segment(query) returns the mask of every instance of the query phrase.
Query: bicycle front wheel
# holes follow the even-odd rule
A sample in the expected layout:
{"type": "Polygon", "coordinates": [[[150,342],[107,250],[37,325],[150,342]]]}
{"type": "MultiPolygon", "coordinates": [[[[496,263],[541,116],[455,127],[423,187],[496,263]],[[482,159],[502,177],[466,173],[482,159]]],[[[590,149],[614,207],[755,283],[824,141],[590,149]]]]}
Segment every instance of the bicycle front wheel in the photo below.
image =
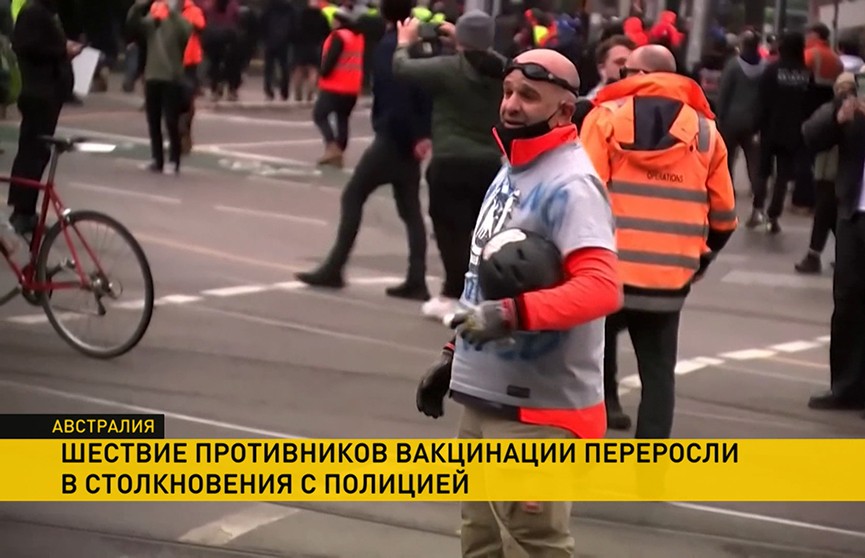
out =
{"type": "Polygon", "coordinates": [[[125,354],[141,341],[151,321],[154,304],[154,288],[150,266],[142,248],[129,231],[115,219],[104,214],[92,211],[75,211],[68,215],[65,226],[58,222],[46,233],[37,262],[37,276],[39,283],[49,287],[42,294],[42,304],[49,322],[62,339],[81,353],[94,358],[109,359],[125,354]],[[119,261],[132,263],[127,267],[120,266],[119,261]],[[120,324],[108,319],[118,317],[120,324]]]}

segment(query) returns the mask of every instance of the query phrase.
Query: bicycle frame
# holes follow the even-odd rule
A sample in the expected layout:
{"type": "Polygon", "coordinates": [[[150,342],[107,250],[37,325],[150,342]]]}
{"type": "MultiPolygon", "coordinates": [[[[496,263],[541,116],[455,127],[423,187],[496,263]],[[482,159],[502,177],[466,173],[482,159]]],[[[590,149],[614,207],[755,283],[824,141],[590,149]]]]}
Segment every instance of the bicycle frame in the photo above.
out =
{"type": "MultiPolygon", "coordinates": [[[[80,264],[79,257],[68,231],[70,210],[66,208],[56,191],[54,180],[59,160],[59,150],[52,144],[49,166],[48,180],[44,183],[37,180],[14,177],[0,177],[0,183],[13,184],[37,189],[43,192],[40,215],[29,246],[29,260],[22,268],[15,262],[1,243],[0,250],[22,289],[36,293],[64,289],[78,289],[89,286],[90,280],[80,264]],[[70,281],[54,282],[49,279],[45,283],[37,280],[37,262],[42,242],[45,235],[49,208],[53,209],[74,262],[79,281],[75,282],[70,281]]],[[[72,227],[100,274],[104,274],[100,264],[93,251],[74,225],[72,227]]]]}

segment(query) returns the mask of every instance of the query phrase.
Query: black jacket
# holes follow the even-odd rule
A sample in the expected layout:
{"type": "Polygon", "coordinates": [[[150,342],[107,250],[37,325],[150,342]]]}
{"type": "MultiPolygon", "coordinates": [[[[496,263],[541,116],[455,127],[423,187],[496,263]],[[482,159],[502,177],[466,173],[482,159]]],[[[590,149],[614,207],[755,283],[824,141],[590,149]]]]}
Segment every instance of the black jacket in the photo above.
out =
{"type": "Polygon", "coordinates": [[[836,99],[818,109],[802,126],[802,132],[805,144],[811,153],[818,153],[837,146],[839,151],[838,156],[839,165],[835,185],[839,217],[848,218],[858,211],[858,206],[863,184],[863,170],[865,170],[865,115],[857,113],[852,121],[843,125],[837,123],[837,113],[842,101],[836,99]]]}
{"type": "Polygon", "coordinates": [[[261,26],[263,43],[266,48],[276,50],[287,48],[296,36],[298,16],[294,7],[288,0],[269,0],[261,14],[261,26]]]}
{"type": "Polygon", "coordinates": [[[761,120],[760,132],[762,142],[794,152],[802,146],[801,127],[803,123],[813,111],[815,93],[813,75],[803,64],[781,60],[771,63],[765,70],[761,78],[759,95],[761,120]]]}
{"type": "Polygon", "coordinates": [[[70,97],[74,84],[74,78],[71,62],[68,57],[66,47],[67,38],[57,17],[56,3],[51,0],[30,0],[20,12],[13,31],[12,46],[18,59],[22,80],[21,96],[58,102],[62,102],[70,97]]]}
{"type": "Polygon", "coordinates": [[[392,29],[387,31],[375,49],[373,61],[373,92],[372,123],[375,134],[389,138],[398,146],[405,155],[411,154],[415,145],[419,140],[431,138],[432,99],[417,87],[405,82],[395,79],[392,69],[392,62],[397,43],[396,32],[392,29]]]}

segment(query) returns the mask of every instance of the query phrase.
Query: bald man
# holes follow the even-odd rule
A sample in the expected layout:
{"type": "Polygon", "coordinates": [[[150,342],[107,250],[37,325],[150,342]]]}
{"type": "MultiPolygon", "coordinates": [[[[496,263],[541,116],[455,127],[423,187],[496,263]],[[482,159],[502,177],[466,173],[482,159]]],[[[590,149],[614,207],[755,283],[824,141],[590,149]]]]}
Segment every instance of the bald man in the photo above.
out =
{"type": "Polygon", "coordinates": [[[624,79],[602,90],[595,100],[596,108],[588,115],[581,130],[581,138],[602,181],[608,186],[617,223],[617,245],[625,297],[623,309],[606,321],[605,392],[609,428],[620,430],[630,429],[631,419],[623,412],[618,396],[616,347],[619,332],[628,329],[636,353],[642,389],[636,431],[636,438],[669,438],[672,431],[675,396],[674,380],[680,314],[692,284],[701,278],[715,255],[722,249],[737,226],[734,193],[727,160],[727,150],[715,126],[713,113],[700,86],[692,79],[674,73],[676,66],[672,53],[662,46],[652,45],[635,49],[621,72],[624,79]]]}
{"type": "MultiPolygon", "coordinates": [[[[458,438],[602,438],[606,433],[602,366],[605,316],[616,311],[621,303],[614,238],[614,221],[604,187],[578,140],[572,119],[580,78],[573,64],[553,50],[533,50],[520,55],[505,71],[499,124],[493,132],[507,160],[489,188],[474,229],[469,269],[460,301],[461,310],[449,323],[458,331],[437,362],[423,378],[417,392],[418,410],[430,417],[441,417],[446,394],[463,406],[458,438]],[[553,242],[563,256],[563,282],[554,288],[523,293],[513,299],[487,300],[478,285],[478,263],[487,241],[502,230],[515,228],[534,232],[553,242]]],[[[575,544],[568,527],[571,507],[569,502],[463,503],[462,545],[464,558],[513,555],[503,547],[503,529],[519,550],[514,556],[572,557],[575,544]]]]}

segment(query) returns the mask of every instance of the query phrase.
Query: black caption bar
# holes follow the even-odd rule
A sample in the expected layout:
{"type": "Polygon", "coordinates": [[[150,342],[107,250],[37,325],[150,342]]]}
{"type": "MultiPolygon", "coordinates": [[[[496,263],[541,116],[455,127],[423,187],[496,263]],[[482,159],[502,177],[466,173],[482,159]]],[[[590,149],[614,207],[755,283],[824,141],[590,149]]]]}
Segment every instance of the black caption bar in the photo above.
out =
{"type": "Polygon", "coordinates": [[[165,439],[165,415],[149,414],[0,414],[0,439],[153,439],[165,439]]]}

